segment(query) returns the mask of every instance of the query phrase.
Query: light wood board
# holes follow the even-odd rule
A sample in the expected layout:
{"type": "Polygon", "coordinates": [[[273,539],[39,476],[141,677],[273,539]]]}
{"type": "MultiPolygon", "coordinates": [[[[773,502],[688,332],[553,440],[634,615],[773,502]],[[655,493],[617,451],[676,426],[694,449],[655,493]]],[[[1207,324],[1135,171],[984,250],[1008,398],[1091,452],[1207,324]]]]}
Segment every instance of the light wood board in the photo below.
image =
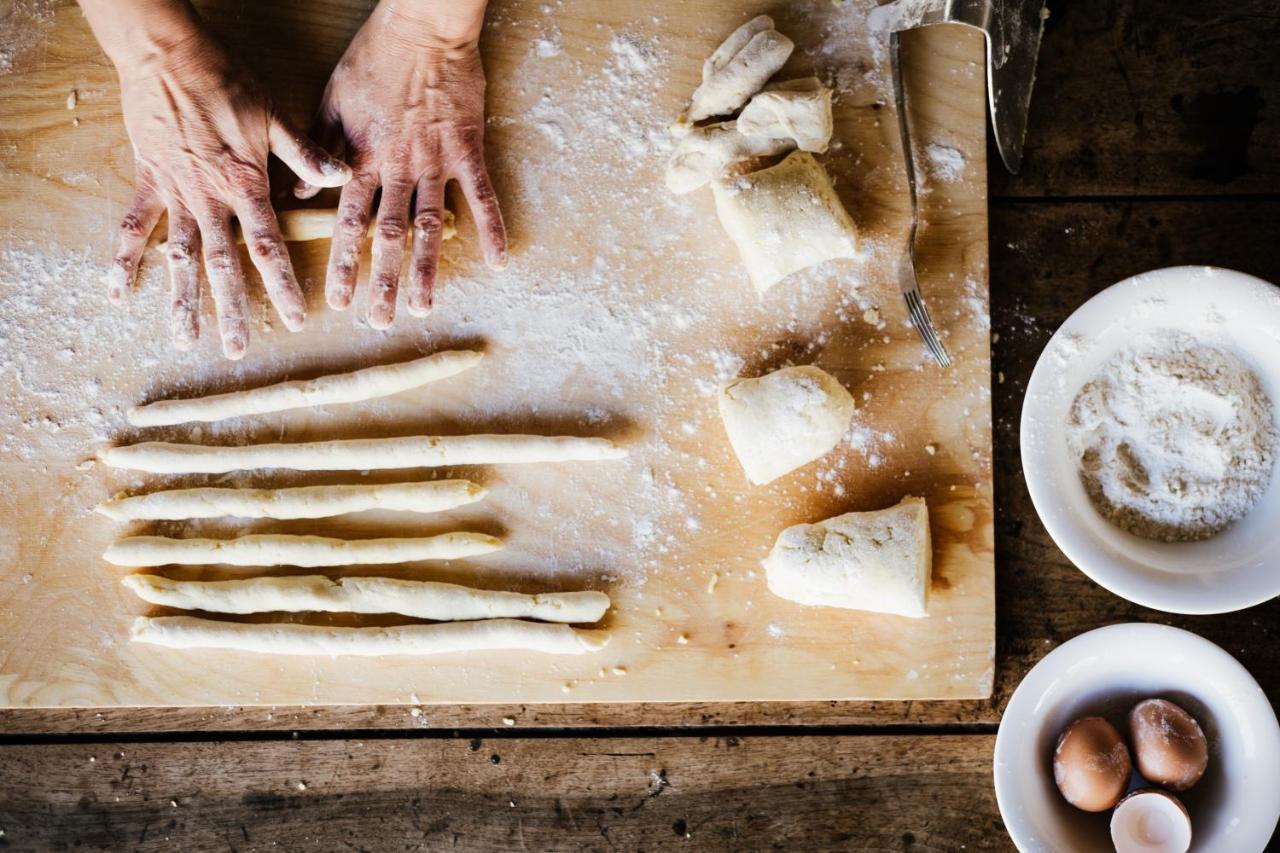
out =
{"type": "MultiPolygon", "coordinates": [[[[29,5],[15,12],[0,88],[0,549],[0,705],[63,706],[443,702],[617,702],[987,697],[992,692],[994,627],[993,538],[982,40],[951,27],[916,33],[906,42],[914,126],[923,155],[963,163],[960,177],[926,168],[920,268],[925,294],[957,362],[947,373],[928,365],[895,290],[893,271],[906,223],[906,196],[882,44],[865,31],[869,4],[683,3],[567,3],[493,2],[482,46],[489,78],[489,157],[513,238],[512,268],[496,276],[484,270],[464,211],[458,240],[447,249],[436,312],[424,323],[403,315],[387,334],[323,307],[324,242],[294,248],[295,265],[308,284],[311,318],[303,334],[260,328],[243,363],[222,362],[208,316],[201,348],[183,356],[168,350],[163,273],[152,263],[126,312],[107,307],[99,281],[133,172],[113,75],[73,4],[29,5]],[[177,536],[278,530],[355,536],[402,535],[462,527],[503,534],[507,550],[482,559],[363,571],[532,589],[606,588],[614,597],[605,652],[575,659],[509,653],[394,660],[275,658],[130,646],[128,622],[147,611],[98,555],[123,529],[89,510],[108,494],[196,482],[264,485],[385,480],[472,475],[492,489],[488,501],[442,517],[369,514],[322,522],[140,525],[177,536]],[[817,73],[837,84],[837,144],[824,159],[865,239],[866,258],[806,273],[757,299],[703,192],[676,199],[661,184],[666,125],[696,83],[703,57],[743,19],[767,9],[799,46],[787,72],[817,73]],[[315,476],[262,471],[228,478],[162,478],[110,471],[92,461],[100,445],[152,436],[212,443],[478,431],[566,432],[614,436],[633,447],[624,463],[315,476]],[[783,526],[895,503],[905,493],[928,497],[936,551],[931,617],[919,620],[794,605],[768,594],[759,562],[783,526]],[[710,392],[723,380],[790,362],[814,362],[837,375],[861,401],[854,435],[827,458],[764,487],[750,488],[727,446],[710,392]],[[376,404],[285,414],[230,424],[142,433],[125,428],[121,407],[161,396],[227,389],[388,361],[459,343],[484,346],[490,358],[471,374],[376,404]]],[[[252,64],[288,111],[305,121],[333,64],[367,11],[363,4],[202,5],[217,30],[252,64]]],[[[177,576],[228,577],[232,570],[173,570],[177,576]]]]}

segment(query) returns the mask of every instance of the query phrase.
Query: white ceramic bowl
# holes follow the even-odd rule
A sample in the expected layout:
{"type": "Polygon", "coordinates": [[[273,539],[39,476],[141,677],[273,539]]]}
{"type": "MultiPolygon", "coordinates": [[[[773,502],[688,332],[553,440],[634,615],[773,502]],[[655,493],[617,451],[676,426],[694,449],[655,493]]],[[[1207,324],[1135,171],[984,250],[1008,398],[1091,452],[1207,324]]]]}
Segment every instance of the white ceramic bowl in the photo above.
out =
{"type": "Polygon", "coordinates": [[[1066,432],[1071,403],[1102,362],[1144,332],[1160,329],[1184,330],[1240,356],[1257,374],[1275,410],[1280,406],[1280,289],[1249,275],[1208,267],[1176,267],[1135,276],[1102,291],[1071,315],[1050,341],[1036,364],[1024,398],[1020,435],[1023,471],[1034,506],[1054,542],[1077,567],[1110,591],[1136,603],[1168,612],[1199,614],[1225,612],[1253,606],[1280,594],[1280,475],[1273,475],[1270,486],[1248,516],[1207,541],[1169,544],[1135,537],[1106,520],[1094,507],[1081,482],[1075,460],[1068,451],[1066,432]]]}
{"type": "Polygon", "coordinates": [[[1124,733],[1124,715],[1137,701],[1152,697],[1166,698],[1185,708],[1201,725],[1209,742],[1209,763],[1204,777],[1191,790],[1177,795],[1187,807],[1193,821],[1192,853],[1259,853],[1264,850],[1280,819],[1280,724],[1265,694],[1243,666],[1215,644],[1182,629],[1152,624],[1121,624],[1091,631],[1062,644],[1035,666],[1018,686],[1004,714],[996,739],[994,773],[998,804],[1009,835],[1023,852],[1079,853],[1111,850],[1108,813],[1091,814],[1075,809],[1062,798],[1053,780],[1052,754],[1062,728],[1080,716],[1105,716],[1124,733]]]}

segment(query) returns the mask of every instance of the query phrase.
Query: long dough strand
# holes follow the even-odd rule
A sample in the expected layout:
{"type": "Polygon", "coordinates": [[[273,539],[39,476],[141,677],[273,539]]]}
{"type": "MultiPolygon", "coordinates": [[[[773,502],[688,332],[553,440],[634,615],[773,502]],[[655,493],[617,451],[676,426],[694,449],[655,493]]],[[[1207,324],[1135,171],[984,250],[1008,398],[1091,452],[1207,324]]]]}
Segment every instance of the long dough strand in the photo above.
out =
{"type": "Polygon", "coordinates": [[[525,650],[549,654],[575,655],[598,651],[608,642],[564,625],[504,619],[388,627],[346,628],[284,623],[260,624],[224,622],[183,616],[166,617],[140,617],[133,622],[131,640],[179,649],[210,648],[288,655],[354,655],[359,656],[426,655],[493,650],[525,650]]]}
{"type": "MultiPolygon", "coordinates": [[[[338,214],[337,208],[298,208],[276,211],[282,238],[287,242],[306,242],[332,238],[338,214]]],[[[457,233],[454,212],[445,207],[442,218],[441,241],[447,241],[455,238],[457,233]]],[[[167,242],[160,239],[163,232],[158,228],[152,235],[151,243],[163,253],[167,247],[167,242]]],[[[234,226],[235,240],[243,245],[245,241],[241,227],[237,222],[234,226]]],[[[376,219],[371,218],[366,235],[372,237],[376,230],[376,219]]],[[[412,239],[412,231],[407,239],[412,239]]]]}
{"type": "Polygon", "coordinates": [[[467,350],[449,350],[403,363],[375,366],[347,373],[328,375],[309,380],[290,381],[248,390],[192,399],[158,401],[131,409],[127,419],[134,426],[158,426],[194,421],[209,421],[339,403],[350,403],[388,396],[452,376],[476,365],[483,357],[483,353],[467,350]]]}
{"type": "Polygon", "coordinates": [[[427,482],[362,485],[313,486],[277,489],[198,488],[163,491],[149,494],[116,498],[98,505],[97,512],[118,521],[208,518],[231,516],[250,518],[292,519],[328,517],[376,509],[428,513],[441,512],[479,501],[487,494],[485,489],[470,481],[451,479],[427,482]]]}
{"type": "Polygon", "coordinates": [[[443,560],[487,554],[500,549],[502,541],[489,535],[469,532],[455,532],[430,537],[348,540],[306,535],[256,534],[226,540],[198,538],[179,539],[153,536],[128,537],[112,544],[104,553],[104,560],[116,565],[144,567],[174,564],[193,565],[222,564],[238,566],[258,566],[281,565],[308,567],[396,563],[424,560],[443,560]]]}
{"type": "Polygon", "coordinates": [[[443,437],[431,436],[325,441],[288,444],[265,444],[241,446],[212,446],[151,442],[106,449],[101,456],[107,466],[168,474],[193,473],[222,473],[238,470],[269,468],[301,470],[351,470],[398,469],[508,463],[529,463],[617,459],[627,456],[627,450],[604,438],[518,435],[468,435],[443,437]]]}
{"type": "Polygon", "coordinates": [[[336,580],[323,576],[268,577],[215,581],[178,581],[155,575],[135,574],[126,576],[121,582],[146,602],[171,608],[233,614],[277,612],[342,612],[368,614],[392,613],[421,619],[452,621],[500,618],[528,618],[548,622],[593,623],[601,619],[611,602],[606,594],[594,591],[534,594],[474,589],[454,584],[375,577],[346,577],[336,580]]]}

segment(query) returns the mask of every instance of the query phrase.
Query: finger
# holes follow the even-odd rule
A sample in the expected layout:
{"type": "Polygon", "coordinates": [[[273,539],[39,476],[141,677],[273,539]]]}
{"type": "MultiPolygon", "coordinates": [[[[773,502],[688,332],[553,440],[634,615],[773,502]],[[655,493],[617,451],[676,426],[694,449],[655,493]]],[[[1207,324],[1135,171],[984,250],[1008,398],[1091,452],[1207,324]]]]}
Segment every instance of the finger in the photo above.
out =
{"type": "Polygon", "coordinates": [[[230,359],[239,359],[245,354],[249,340],[248,311],[244,278],[230,221],[230,211],[220,205],[197,213],[202,238],[205,267],[217,313],[224,355],[230,359]]]}
{"type": "MultiPolygon", "coordinates": [[[[345,147],[345,138],[340,120],[328,118],[323,110],[316,117],[308,134],[316,143],[332,157],[342,158],[345,147]]],[[[294,184],[293,193],[298,199],[310,199],[320,192],[321,186],[308,182],[305,178],[299,177],[294,184]]]]}
{"type": "Polygon", "coordinates": [[[355,290],[360,256],[367,231],[372,199],[377,187],[377,181],[373,176],[357,176],[343,188],[339,202],[326,275],[326,298],[329,305],[336,310],[345,310],[351,303],[355,290]]]}
{"type": "Polygon", "coordinates": [[[458,179],[476,222],[487,263],[494,269],[503,269],[507,264],[508,260],[506,231],[498,201],[487,171],[481,147],[474,147],[461,162],[458,171],[458,179]]]}
{"type": "Polygon", "coordinates": [[[164,211],[164,206],[151,181],[140,175],[130,206],[119,224],[116,249],[112,264],[104,278],[108,291],[108,298],[114,302],[120,302],[125,298],[134,279],[149,237],[164,211]]]}
{"type": "Polygon", "coordinates": [[[199,313],[200,301],[199,268],[195,258],[200,246],[200,233],[196,221],[181,204],[175,203],[170,208],[166,254],[171,284],[171,329],[174,345],[178,350],[186,351],[194,347],[199,335],[199,313]]]}
{"type": "Polygon", "coordinates": [[[412,316],[424,316],[431,310],[443,225],[445,182],[439,174],[426,174],[419,180],[416,190],[413,248],[409,281],[408,310],[412,316]]]}
{"type": "Polygon", "coordinates": [[[294,272],[289,254],[281,233],[275,212],[267,196],[260,196],[237,203],[236,212],[251,259],[261,275],[268,297],[287,328],[291,331],[301,330],[305,320],[305,301],[294,272]]]}
{"type": "Polygon", "coordinates": [[[394,319],[398,287],[405,246],[408,210],[413,185],[395,178],[384,181],[380,200],[372,253],[367,312],[368,323],[375,329],[386,329],[394,319]]]}
{"type": "Polygon", "coordinates": [[[346,164],[335,158],[282,117],[277,116],[272,119],[269,129],[270,150],[291,168],[298,177],[316,187],[332,187],[341,186],[351,180],[352,172],[346,164]]]}

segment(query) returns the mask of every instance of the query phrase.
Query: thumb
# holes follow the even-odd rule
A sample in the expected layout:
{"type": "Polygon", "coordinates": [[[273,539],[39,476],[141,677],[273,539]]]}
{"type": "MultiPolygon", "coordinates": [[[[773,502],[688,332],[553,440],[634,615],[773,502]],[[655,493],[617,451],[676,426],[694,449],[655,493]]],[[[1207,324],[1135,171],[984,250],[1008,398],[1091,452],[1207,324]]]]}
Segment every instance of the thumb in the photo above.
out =
{"type": "Polygon", "coordinates": [[[347,165],[329,154],[285,119],[274,117],[269,128],[270,150],[291,168],[299,178],[314,187],[331,187],[342,186],[350,180],[352,173],[347,165]]]}

